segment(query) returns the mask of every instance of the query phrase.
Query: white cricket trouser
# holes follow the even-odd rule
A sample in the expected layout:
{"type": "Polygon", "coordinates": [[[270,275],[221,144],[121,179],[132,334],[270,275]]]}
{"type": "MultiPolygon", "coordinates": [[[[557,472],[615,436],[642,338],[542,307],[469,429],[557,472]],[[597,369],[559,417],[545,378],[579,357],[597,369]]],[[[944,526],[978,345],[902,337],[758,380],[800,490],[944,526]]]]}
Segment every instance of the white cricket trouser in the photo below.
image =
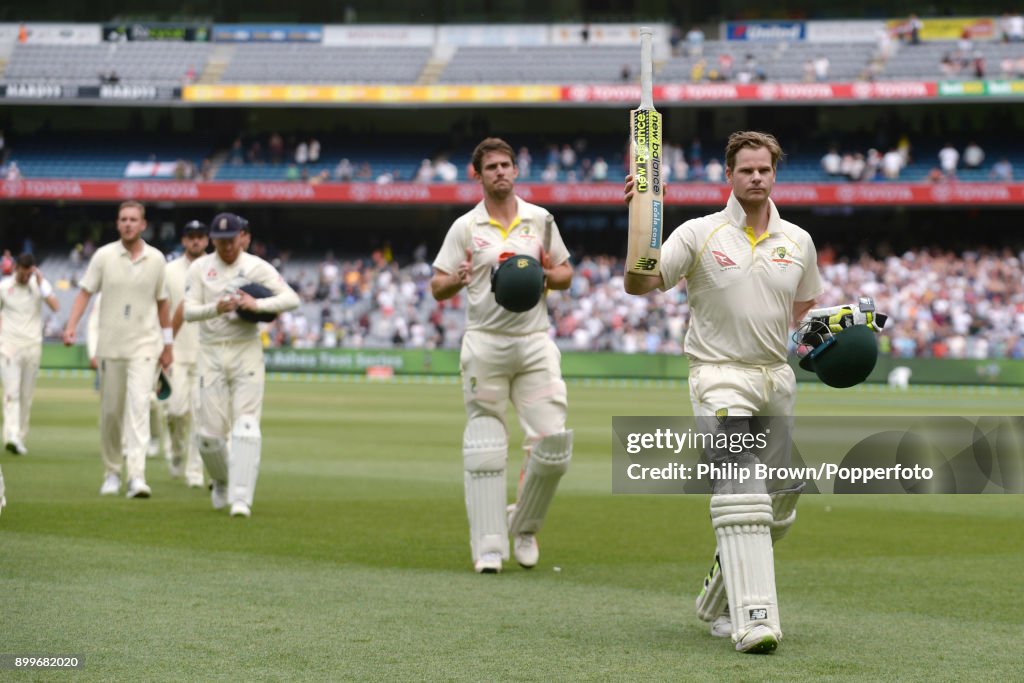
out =
{"type": "Polygon", "coordinates": [[[199,404],[199,376],[197,363],[175,361],[169,372],[172,392],[168,399],[166,411],[169,418],[190,417],[188,433],[184,435],[185,443],[181,444],[173,442],[182,435],[176,435],[172,430],[172,444],[175,451],[182,448],[186,451],[185,466],[185,477],[200,477],[203,472],[203,465],[194,436],[195,430],[196,408],[199,404]]]}
{"type": "Polygon", "coordinates": [[[28,436],[30,412],[41,356],[41,344],[36,346],[19,348],[5,346],[0,349],[0,379],[3,385],[3,402],[4,443],[19,439],[23,444],[28,436]]]}
{"type": "Polygon", "coordinates": [[[130,359],[97,358],[101,399],[101,417],[100,421],[102,454],[106,472],[120,475],[123,461],[127,479],[139,478],[144,480],[146,451],[150,437],[149,405],[158,370],[156,356],[143,356],[130,359]]]}
{"type": "Polygon", "coordinates": [[[465,406],[468,419],[480,416],[494,416],[504,424],[508,399],[512,401],[525,434],[524,447],[528,452],[542,437],[565,431],[567,410],[567,388],[561,376],[560,351],[545,331],[518,336],[471,330],[464,334],[460,357],[460,362],[465,406]]]}
{"type": "Polygon", "coordinates": [[[234,420],[243,415],[253,415],[258,422],[261,416],[265,374],[262,347],[259,338],[251,340],[203,344],[200,350],[198,367],[200,400],[197,409],[196,431],[199,435],[227,439],[231,431],[234,420]]]}
{"type": "MultiPolygon", "coordinates": [[[[796,395],[796,382],[794,373],[788,363],[770,367],[700,363],[691,362],[688,381],[693,412],[702,431],[714,431],[714,421],[722,410],[726,410],[728,417],[763,416],[774,418],[772,434],[767,438],[767,447],[757,453],[760,461],[773,467],[785,467],[790,464],[791,456],[793,419],[796,395]]],[[[773,480],[769,485],[770,491],[782,484],[773,480]]]]}

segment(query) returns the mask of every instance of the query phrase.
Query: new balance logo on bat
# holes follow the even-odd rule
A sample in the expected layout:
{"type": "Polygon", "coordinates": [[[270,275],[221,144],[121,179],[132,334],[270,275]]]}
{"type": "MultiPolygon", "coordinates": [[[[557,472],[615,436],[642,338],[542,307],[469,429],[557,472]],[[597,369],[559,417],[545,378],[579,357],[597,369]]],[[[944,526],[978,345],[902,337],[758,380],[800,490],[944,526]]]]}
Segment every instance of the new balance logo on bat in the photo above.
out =
{"type": "Polygon", "coordinates": [[[658,261],[659,260],[651,258],[641,257],[636,260],[635,269],[640,270],[651,271],[655,269],[658,261]]]}

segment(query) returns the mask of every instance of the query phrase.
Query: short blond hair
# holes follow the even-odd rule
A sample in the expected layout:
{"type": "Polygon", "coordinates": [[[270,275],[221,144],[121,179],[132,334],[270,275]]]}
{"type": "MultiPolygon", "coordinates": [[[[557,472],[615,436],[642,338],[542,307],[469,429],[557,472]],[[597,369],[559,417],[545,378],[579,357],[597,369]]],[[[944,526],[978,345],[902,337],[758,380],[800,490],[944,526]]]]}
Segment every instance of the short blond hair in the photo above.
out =
{"type": "Polygon", "coordinates": [[[118,216],[122,210],[126,208],[136,208],[140,211],[142,219],[146,219],[145,218],[146,213],[144,204],[142,202],[135,200],[126,200],[119,205],[118,216]]]}
{"type": "Polygon", "coordinates": [[[765,148],[770,152],[773,169],[777,166],[778,161],[784,154],[778,141],[772,134],[755,131],[739,131],[730,135],[725,150],[726,167],[730,170],[734,168],[736,156],[741,149],[756,149],[765,148]]]}

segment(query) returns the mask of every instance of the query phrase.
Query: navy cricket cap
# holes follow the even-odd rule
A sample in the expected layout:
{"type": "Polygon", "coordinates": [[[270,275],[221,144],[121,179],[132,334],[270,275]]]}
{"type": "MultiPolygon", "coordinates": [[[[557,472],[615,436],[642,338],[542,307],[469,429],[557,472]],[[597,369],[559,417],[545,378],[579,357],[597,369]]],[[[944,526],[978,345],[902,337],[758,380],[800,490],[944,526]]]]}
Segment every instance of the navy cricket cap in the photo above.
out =
{"type": "Polygon", "coordinates": [[[200,233],[205,234],[209,232],[209,227],[201,221],[197,220],[192,220],[185,224],[182,230],[183,234],[196,233],[200,233]]]}
{"type": "Polygon", "coordinates": [[[210,227],[210,237],[215,239],[232,237],[244,230],[248,230],[248,221],[245,219],[233,213],[223,212],[214,217],[210,227]]]}

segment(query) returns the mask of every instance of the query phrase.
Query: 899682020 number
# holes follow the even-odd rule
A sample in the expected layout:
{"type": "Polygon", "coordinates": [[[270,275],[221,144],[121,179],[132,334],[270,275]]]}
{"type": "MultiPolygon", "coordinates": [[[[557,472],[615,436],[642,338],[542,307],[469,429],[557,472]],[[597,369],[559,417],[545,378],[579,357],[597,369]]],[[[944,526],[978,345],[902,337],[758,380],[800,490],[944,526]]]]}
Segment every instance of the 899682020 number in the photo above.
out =
{"type": "Polygon", "coordinates": [[[80,655],[36,655],[0,654],[0,669],[84,669],[84,657],[80,655]]]}

